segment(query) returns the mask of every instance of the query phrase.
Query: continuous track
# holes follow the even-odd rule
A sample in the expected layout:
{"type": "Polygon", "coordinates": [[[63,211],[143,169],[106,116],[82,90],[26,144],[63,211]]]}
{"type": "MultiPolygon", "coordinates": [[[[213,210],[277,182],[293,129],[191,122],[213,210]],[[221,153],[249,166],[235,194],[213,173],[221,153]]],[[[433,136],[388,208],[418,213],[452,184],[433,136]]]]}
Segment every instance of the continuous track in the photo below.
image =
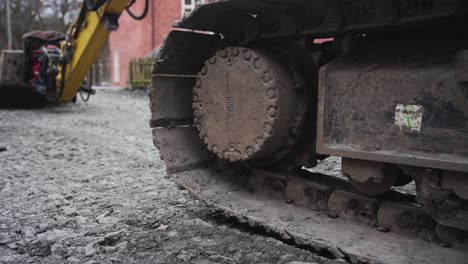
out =
{"type": "MultiPolygon", "coordinates": [[[[190,191],[191,194],[228,217],[234,217],[241,223],[246,223],[253,227],[261,227],[269,233],[292,241],[298,246],[310,247],[318,252],[329,252],[332,257],[345,259],[352,263],[383,263],[387,264],[424,263],[465,263],[468,257],[468,245],[460,243],[451,244],[449,249],[442,246],[449,246],[448,242],[437,237],[436,232],[437,227],[435,221],[412,202],[413,197],[393,192],[378,198],[370,198],[355,193],[347,182],[329,176],[317,174],[309,174],[301,176],[260,171],[256,171],[249,175],[244,175],[233,170],[225,173],[210,169],[200,169],[175,174],[178,185],[190,191]]],[[[459,239],[468,239],[467,233],[459,234],[459,239]]]]}
{"type": "MultiPolygon", "coordinates": [[[[223,134],[207,138],[206,129],[219,129],[215,122],[206,120],[205,102],[216,109],[216,103],[200,100],[198,90],[202,86],[210,92],[217,92],[216,85],[200,84],[215,79],[219,74],[207,75],[207,71],[222,59],[230,66],[230,62],[220,53],[227,52],[235,59],[240,56],[236,47],[246,47],[250,50],[268,50],[292,59],[283,65],[294,76],[301,76],[299,83],[293,76],[294,89],[303,89],[296,84],[305,83],[307,87],[316,87],[310,84],[317,81],[317,68],[335,56],[337,51],[326,45],[310,48],[301,39],[309,40],[320,37],[335,37],[346,47],[346,34],[385,32],[391,34],[406,29],[421,29],[454,23],[467,17],[467,5],[462,1],[431,1],[430,6],[424,1],[336,1],[255,1],[214,1],[199,8],[187,18],[174,25],[180,28],[215,32],[223,35],[189,31],[170,31],[154,63],[152,87],[149,92],[152,115],[150,125],[153,129],[154,142],[167,166],[167,172],[177,177],[177,183],[199,199],[228,216],[291,241],[300,246],[307,246],[319,251],[326,251],[336,258],[343,258],[354,263],[464,263],[468,259],[467,236],[466,231],[443,227],[434,220],[443,221],[447,214],[437,217],[421,207],[417,202],[431,203],[431,190],[426,190],[426,200],[418,200],[414,197],[395,192],[372,198],[357,194],[348,182],[324,175],[310,174],[296,170],[298,174],[284,173],[298,165],[313,166],[316,160],[314,136],[316,129],[314,121],[298,127],[291,123],[290,131],[294,129],[292,144],[278,148],[276,138],[273,147],[287,153],[271,153],[271,149],[263,150],[256,140],[262,131],[244,141],[250,144],[258,143],[259,149],[244,148],[241,152],[224,141],[223,134]],[[225,153],[220,153],[217,145],[220,141],[223,145],[225,153]],[[260,156],[252,161],[248,155],[256,156],[260,156]],[[310,49],[303,54],[301,49],[310,49]]],[[[313,90],[302,97],[307,105],[299,116],[306,120],[315,120],[317,90],[313,90]]],[[[419,169],[413,172],[410,166],[407,174],[413,173],[421,184],[421,179],[438,178],[419,169]]],[[[239,74],[235,78],[247,78],[249,71],[241,69],[232,71],[239,74]]],[[[235,130],[225,134],[228,138],[245,132],[235,130]]],[[[462,209],[457,226],[463,226],[464,214],[462,209]]],[[[284,133],[267,129],[267,136],[284,133]]],[[[240,101],[247,91],[235,95],[240,101]]],[[[246,57],[245,66],[250,67],[250,56],[246,57]]],[[[252,79],[266,80],[264,75],[252,79]]],[[[228,98],[226,102],[228,113],[230,108],[228,98]]],[[[222,118],[215,113],[210,118],[222,118]]],[[[225,102],[221,93],[218,101],[225,102]]],[[[446,193],[439,192],[443,200],[446,193]]]]}

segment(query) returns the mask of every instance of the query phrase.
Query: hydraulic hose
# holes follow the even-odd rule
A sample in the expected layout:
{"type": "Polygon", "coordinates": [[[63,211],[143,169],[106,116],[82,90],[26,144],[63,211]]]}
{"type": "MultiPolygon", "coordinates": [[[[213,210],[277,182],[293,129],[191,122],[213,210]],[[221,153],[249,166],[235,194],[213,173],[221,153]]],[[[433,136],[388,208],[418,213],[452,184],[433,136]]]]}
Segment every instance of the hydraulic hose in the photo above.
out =
{"type": "Polygon", "coordinates": [[[131,0],[129,4],[126,8],[127,13],[134,19],[137,20],[141,20],[145,18],[147,16],[149,8],[149,0],[145,0],[145,6],[143,11],[142,14],[138,15],[136,15],[130,10],[131,6],[137,1],[135,0],[131,0]]]}
{"type": "Polygon", "coordinates": [[[55,93],[54,97],[50,97],[48,98],[50,102],[58,102],[64,91],[65,86],[65,82],[66,66],[67,64],[65,60],[62,60],[61,63],[61,77],[59,89],[58,93],[55,93]]]}
{"type": "Polygon", "coordinates": [[[82,100],[82,101],[87,102],[88,102],[92,93],[93,75],[94,71],[93,70],[93,66],[92,66],[88,75],[88,79],[87,81],[88,87],[88,91],[83,91],[80,87],[79,93],[82,100]],[[87,93],[87,97],[85,99],[85,95],[84,97],[83,92],[85,92],[87,93]]]}

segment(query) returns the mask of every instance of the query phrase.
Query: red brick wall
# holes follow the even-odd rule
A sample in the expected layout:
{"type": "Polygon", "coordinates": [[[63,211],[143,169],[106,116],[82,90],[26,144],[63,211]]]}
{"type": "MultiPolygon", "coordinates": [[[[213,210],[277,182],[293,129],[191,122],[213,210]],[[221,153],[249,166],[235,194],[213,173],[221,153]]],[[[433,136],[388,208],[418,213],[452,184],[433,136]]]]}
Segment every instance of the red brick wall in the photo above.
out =
{"type": "MultiPolygon", "coordinates": [[[[181,17],[181,0],[150,0],[150,8],[147,17],[143,20],[139,21],[132,19],[125,11],[119,20],[120,25],[118,31],[112,32],[109,40],[110,50],[111,76],[111,80],[113,85],[122,87],[127,86],[128,64],[131,58],[137,58],[147,56],[154,48],[160,47],[163,38],[170,30],[173,22],[181,17]],[[120,82],[115,82],[115,76],[114,69],[115,63],[114,58],[116,51],[118,54],[120,68],[119,72],[120,78],[120,82]]],[[[132,8],[135,14],[140,14],[143,9],[145,0],[137,0],[132,8]]]]}

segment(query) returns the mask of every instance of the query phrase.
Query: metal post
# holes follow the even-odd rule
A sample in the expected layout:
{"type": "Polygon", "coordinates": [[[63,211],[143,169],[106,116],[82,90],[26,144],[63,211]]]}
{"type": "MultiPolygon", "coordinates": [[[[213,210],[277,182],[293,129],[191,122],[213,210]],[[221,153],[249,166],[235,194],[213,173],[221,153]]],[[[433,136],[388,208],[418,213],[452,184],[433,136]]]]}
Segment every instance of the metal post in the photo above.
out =
{"type": "Polygon", "coordinates": [[[8,49],[12,49],[12,37],[11,24],[10,7],[10,0],[6,0],[6,17],[7,23],[6,21],[7,27],[7,33],[8,49]]]}

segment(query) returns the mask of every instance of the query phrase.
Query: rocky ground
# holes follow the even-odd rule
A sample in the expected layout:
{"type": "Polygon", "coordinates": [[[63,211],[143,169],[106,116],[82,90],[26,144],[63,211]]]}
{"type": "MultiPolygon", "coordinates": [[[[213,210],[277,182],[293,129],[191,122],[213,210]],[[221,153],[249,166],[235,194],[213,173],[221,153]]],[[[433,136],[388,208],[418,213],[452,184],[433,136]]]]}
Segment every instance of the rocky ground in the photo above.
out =
{"type": "Polygon", "coordinates": [[[202,204],[190,197],[186,191],[177,189],[172,179],[165,174],[164,164],[159,160],[157,150],[153,147],[148,122],[148,105],[146,93],[142,91],[99,90],[97,95],[87,104],[81,102],[42,109],[26,110],[0,109],[0,263],[304,263],[341,263],[345,260],[331,260],[309,251],[303,250],[256,231],[218,217],[202,204]]]}

